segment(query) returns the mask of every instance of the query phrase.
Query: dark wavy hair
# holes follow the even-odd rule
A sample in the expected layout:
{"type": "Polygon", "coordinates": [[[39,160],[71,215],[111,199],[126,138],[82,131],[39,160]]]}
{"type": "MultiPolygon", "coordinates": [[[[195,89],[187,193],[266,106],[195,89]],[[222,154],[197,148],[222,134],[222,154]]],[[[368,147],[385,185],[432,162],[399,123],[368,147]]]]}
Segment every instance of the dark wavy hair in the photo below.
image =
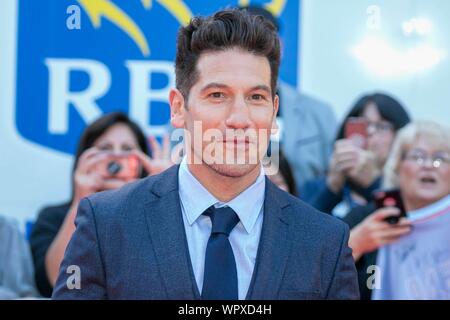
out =
{"type": "Polygon", "coordinates": [[[406,125],[411,121],[409,114],[399,101],[389,95],[382,93],[372,93],[374,94],[365,95],[358,99],[357,101],[346,116],[338,132],[336,140],[343,139],[344,137],[345,125],[350,117],[360,117],[368,105],[372,103],[376,106],[382,118],[383,118],[389,122],[394,126],[395,131],[397,131],[406,125]]]}
{"type": "Polygon", "coordinates": [[[180,28],[177,38],[177,47],[175,68],[176,78],[176,87],[181,92],[185,99],[188,99],[189,91],[198,79],[198,72],[196,68],[198,60],[201,54],[205,52],[218,51],[222,51],[234,48],[239,48],[256,55],[266,57],[269,63],[271,71],[271,83],[272,95],[275,96],[280,60],[280,43],[276,28],[270,21],[259,15],[254,15],[249,13],[245,10],[240,10],[236,8],[222,10],[209,17],[194,17],[187,26],[180,28]]]}

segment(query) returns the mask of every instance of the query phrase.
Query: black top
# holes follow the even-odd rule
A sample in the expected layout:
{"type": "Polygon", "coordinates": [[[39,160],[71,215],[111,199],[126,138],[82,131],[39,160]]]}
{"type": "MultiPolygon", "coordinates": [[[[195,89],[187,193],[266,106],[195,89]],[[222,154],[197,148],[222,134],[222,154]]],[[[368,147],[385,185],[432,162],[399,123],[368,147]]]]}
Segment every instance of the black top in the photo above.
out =
{"type": "Polygon", "coordinates": [[[40,294],[45,297],[51,297],[53,288],[48,279],[45,263],[45,256],[51,244],[55,238],[64,221],[65,218],[70,208],[70,202],[62,205],[45,207],[45,208],[41,210],[31,232],[30,241],[31,248],[35,271],[35,281],[40,294]]]}
{"type": "MultiPolygon", "coordinates": [[[[377,253],[377,249],[375,251],[362,255],[356,263],[361,300],[370,300],[372,292],[367,285],[367,280],[374,273],[367,273],[367,268],[372,265],[376,265],[377,253]]],[[[342,219],[349,225],[350,229],[354,228],[358,224],[363,221],[366,217],[373,213],[376,209],[374,203],[370,203],[365,206],[360,206],[353,209],[342,219]]]]}

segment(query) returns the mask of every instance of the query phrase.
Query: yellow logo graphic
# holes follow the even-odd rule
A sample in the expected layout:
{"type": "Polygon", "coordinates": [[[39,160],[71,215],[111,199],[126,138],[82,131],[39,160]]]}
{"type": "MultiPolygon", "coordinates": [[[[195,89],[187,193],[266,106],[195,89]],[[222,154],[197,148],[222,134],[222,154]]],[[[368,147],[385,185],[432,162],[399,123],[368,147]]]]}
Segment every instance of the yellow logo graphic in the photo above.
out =
{"type": "MultiPolygon", "coordinates": [[[[183,1],[177,0],[156,0],[160,4],[176,18],[180,24],[184,26],[188,24],[193,15],[192,14],[189,8],[183,1]]],[[[142,0],[143,5],[146,9],[150,9],[152,5],[152,0],[142,0]]]]}
{"type": "MultiPolygon", "coordinates": [[[[263,7],[270,12],[276,17],[279,17],[283,11],[286,3],[286,0],[273,0],[268,3],[264,4],[263,7]]],[[[239,0],[239,6],[244,7],[249,5],[250,4],[250,0],[239,0]]]]}
{"type": "MultiPolygon", "coordinates": [[[[86,12],[94,27],[98,29],[101,25],[101,18],[103,17],[110,21],[127,34],[136,44],[144,56],[150,56],[150,48],[143,32],[130,16],[109,0],[77,0],[86,12]]],[[[193,15],[188,6],[181,0],[155,0],[175,17],[174,18],[183,26],[188,24],[193,15]]],[[[286,0],[273,0],[263,6],[276,17],[279,17],[285,6],[286,0]]],[[[152,0],[141,0],[143,7],[147,10],[152,9],[152,0]]],[[[250,0],[239,0],[239,6],[245,6],[249,4],[250,0]]]]}

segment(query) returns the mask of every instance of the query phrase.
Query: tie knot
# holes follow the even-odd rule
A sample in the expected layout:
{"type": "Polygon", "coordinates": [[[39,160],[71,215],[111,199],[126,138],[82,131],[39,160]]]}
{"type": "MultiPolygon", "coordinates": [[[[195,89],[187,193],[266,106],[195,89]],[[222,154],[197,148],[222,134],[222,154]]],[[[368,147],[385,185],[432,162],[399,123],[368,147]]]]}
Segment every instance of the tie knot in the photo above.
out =
{"type": "Polygon", "coordinates": [[[215,208],[213,205],[206,210],[203,214],[209,216],[211,220],[212,224],[212,229],[211,234],[224,234],[228,236],[239,221],[239,218],[235,212],[232,208],[228,207],[215,208]]]}

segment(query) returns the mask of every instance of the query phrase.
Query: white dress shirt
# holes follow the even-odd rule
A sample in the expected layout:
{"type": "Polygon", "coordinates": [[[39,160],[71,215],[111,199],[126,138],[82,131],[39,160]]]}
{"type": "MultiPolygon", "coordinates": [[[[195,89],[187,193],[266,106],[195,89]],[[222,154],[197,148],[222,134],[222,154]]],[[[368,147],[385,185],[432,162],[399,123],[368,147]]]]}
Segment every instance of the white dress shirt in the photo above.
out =
{"type": "Polygon", "coordinates": [[[248,291],[252,276],[255,263],[261,233],[263,218],[263,208],[265,193],[265,176],[262,167],[258,177],[254,183],[232,200],[226,203],[221,202],[212,195],[190,172],[185,157],[181,162],[178,175],[179,183],[179,193],[183,219],[188,245],[190,257],[198,289],[201,295],[203,284],[204,268],[207,243],[211,233],[212,224],[210,218],[201,214],[211,206],[220,207],[227,206],[233,209],[241,220],[231,232],[229,238],[236,262],[238,282],[238,296],[240,300],[244,300],[248,291]]]}

